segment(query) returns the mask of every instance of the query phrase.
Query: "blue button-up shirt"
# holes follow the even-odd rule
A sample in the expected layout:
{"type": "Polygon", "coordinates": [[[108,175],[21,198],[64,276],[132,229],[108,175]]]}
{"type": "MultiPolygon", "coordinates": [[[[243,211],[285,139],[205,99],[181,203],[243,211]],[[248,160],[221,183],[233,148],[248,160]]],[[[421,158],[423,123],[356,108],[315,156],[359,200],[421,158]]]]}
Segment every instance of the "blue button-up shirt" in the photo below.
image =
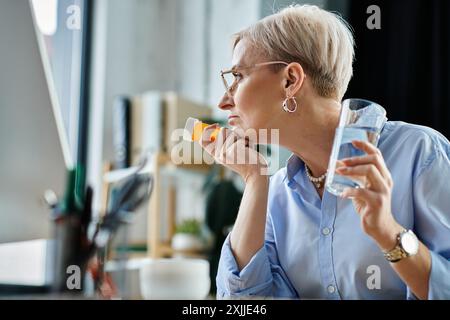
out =
{"type": "MultiPolygon", "coordinates": [[[[391,267],[374,241],[362,231],[359,217],[350,200],[339,198],[325,191],[321,199],[311,182],[307,178],[303,162],[298,157],[292,156],[285,167],[270,178],[267,219],[265,234],[265,244],[243,269],[239,270],[230,247],[229,235],[223,246],[217,277],[217,298],[236,298],[252,296],[265,297],[320,299],[415,299],[414,295],[391,267]]],[[[392,212],[397,222],[407,229],[411,229],[431,251],[431,272],[429,282],[429,299],[450,299],[450,143],[445,137],[430,128],[399,122],[386,122],[381,133],[378,147],[381,151],[394,182],[392,194],[392,212]]]]}

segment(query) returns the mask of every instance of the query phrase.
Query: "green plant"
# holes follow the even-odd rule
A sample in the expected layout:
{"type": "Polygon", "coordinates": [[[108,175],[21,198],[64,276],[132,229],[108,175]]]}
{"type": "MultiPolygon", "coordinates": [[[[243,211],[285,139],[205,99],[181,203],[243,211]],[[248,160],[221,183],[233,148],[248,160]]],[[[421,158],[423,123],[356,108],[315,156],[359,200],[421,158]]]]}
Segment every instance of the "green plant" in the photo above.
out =
{"type": "Polygon", "coordinates": [[[196,219],[186,219],[176,227],[176,233],[185,233],[200,236],[201,232],[201,223],[196,219]]]}

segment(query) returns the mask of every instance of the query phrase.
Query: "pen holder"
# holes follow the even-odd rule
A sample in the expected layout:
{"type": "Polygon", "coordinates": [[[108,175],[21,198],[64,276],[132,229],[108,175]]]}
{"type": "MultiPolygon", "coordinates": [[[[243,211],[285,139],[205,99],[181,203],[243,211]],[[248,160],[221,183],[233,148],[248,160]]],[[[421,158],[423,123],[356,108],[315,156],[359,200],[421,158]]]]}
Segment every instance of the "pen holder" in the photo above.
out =
{"type": "Polygon", "coordinates": [[[86,233],[83,229],[81,218],[76,214],[60,214],[54,221],[54,271],[53,292],[62,293],[73,293],[75,294],[82,293],[84,289],[84,280],[86,272],[87,262],[88,241],[86,237],[86,233]]]}

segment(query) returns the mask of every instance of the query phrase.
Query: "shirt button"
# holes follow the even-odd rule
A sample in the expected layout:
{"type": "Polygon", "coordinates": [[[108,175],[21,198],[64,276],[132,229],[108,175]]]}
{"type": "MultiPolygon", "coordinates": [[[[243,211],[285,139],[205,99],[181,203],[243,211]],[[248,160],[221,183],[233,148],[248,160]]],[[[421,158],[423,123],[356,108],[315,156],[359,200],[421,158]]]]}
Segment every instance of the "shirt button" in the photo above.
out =
{"type": "Polygon", "coordinates": [[[331,285],[330,284],[327,288],[327,290],[329,294],[333,294],[336,290],[335,286],[331,285]]]}
{"type": "Polygon", "coordinates": [[[322,234],[325,235],[329,235],[331,231],[329,228],[326,227],[322,229],[322,234]]]}

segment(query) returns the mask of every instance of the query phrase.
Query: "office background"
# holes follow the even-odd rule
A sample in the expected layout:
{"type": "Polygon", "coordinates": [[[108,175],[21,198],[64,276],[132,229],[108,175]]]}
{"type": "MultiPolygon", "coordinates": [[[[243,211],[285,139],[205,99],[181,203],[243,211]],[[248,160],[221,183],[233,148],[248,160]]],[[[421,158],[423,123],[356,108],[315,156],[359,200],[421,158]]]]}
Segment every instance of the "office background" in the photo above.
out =
{"type": "MultiPolygon", "coordinates": [[[[113,100],[119,94],[135,95],[149,90],[174,91],[194,101],[211,106],[217,119],[225,116],[215,106],[224,92],[218,71],[231,65],[230,35],[282,7],[294,3],[310,3],[338,12],[349,21],[355,31],[356,47],[355,74],[346,96],[367,98],[378,102],[387,108],[389,120],[400,120],[433,127],[449,137],[450,133],[449,53],[450,5],[446,0],[396,0],[392,1],[338,0],[290,1],[284,0],[188,0],[97,0],[88,2],[77,0],[59,0],[58,5],[58,16],[67,17],[67,8],[74,4],[82,8],[81,30],[69,30],[64,27],[65,20],[60,20],[56,34],[47,38],[56,85],[62,106],[73,157],[86,162],[88,183],[97,191],[101,189],[103,163],[114,159],[113,136],[113,100]],[[381,8],[381,30],[369,30],[366,24],[368,16],[367,7],[375,4],[381,8]]],[[[20,223],[28,219],[17,219],[8,224],[0,220],[0,242],[5,242],[50,237],[49,217],[41,213],[24,227],[20,223]]],[[[188,214],[201,218],[205,211],[205,196],[200,191],[205,179],[185,172],[176,183],[181,191],[177,200],[179,204],[196,199],[188,214]]],[[[131,241],[139,241],[146,236],[146,214],[138,214],[129,232],[131,241]]],[[[95,192],[95,210],[100,208],[100,192],[95,192]]],[[[283,152],[280,162],[287,158],[288,152],[283,152]]]]}

